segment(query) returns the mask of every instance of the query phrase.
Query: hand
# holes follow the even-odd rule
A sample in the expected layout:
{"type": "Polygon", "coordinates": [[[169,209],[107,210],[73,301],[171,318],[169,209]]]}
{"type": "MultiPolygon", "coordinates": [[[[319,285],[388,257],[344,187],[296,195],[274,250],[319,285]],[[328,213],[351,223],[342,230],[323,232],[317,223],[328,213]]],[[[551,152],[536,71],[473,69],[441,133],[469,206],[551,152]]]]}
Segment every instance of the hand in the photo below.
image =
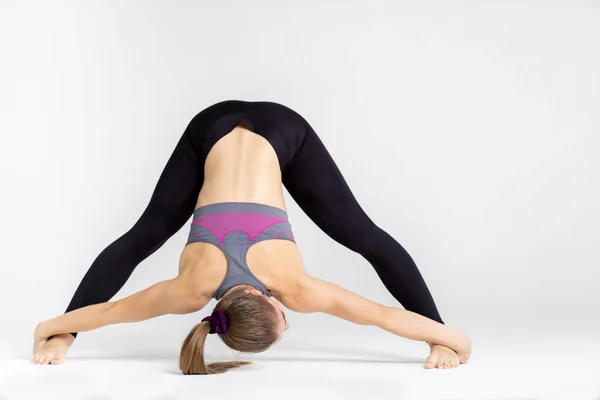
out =
{"type": "Polygon", "coordinates": [[[434,343],[427,342],[427,343],[433,353],[435,347],[443,347],[451,350],[457,354],[459,358],[461,364],[466,364],[470,358],[471,354],[471,342],[469,338],[466,334],[460,332],[456,332],[456,338],[454,341],[455,344],[451,347],[438,344],[434,343]]]}
{"type": "Polygon", "coordinates": [[[38,323],[38,324],[34,332],[33,354],[34,353],[35,353],[45,344],[48,339],[50,335],[47,334],[47,330],[46,329],[47,323],[43,321],[43,322],[38,323]]]}

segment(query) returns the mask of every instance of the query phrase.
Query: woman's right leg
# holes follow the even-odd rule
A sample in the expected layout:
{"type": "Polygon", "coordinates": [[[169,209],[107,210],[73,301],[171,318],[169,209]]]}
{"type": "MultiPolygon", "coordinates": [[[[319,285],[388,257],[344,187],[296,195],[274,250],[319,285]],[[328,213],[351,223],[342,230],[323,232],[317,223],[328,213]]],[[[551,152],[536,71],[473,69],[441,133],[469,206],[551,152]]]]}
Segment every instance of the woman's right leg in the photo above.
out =
{"type": "Polygon", "coordinates": [[[398,242],[373,222],[361,208],[331,156],[313,129],[309,125],[304,141],[290,163],[283,171],[282,180],[287,190],[311,220],[333,239],[350,249],[362,255],[373,267],[388,290],[407,310],[415,312],[438,322],[443,323],[432,297],[419,271],[412,258],[398,242]]]}
{"type": "Polygon", "coordinates": [[[192,121],[186,129],[162,172],[148,205],[139,219],[131,229],[103,250],[97,257],[83,278],[67,308],[66,312],[90,305],[108,301],[121,289],[139,263],[158,249],[183,226],[193,213],[204,178],[203,161],[199,159],[194,141],[201,132],[196,132],[192,138],[192,121]]]}

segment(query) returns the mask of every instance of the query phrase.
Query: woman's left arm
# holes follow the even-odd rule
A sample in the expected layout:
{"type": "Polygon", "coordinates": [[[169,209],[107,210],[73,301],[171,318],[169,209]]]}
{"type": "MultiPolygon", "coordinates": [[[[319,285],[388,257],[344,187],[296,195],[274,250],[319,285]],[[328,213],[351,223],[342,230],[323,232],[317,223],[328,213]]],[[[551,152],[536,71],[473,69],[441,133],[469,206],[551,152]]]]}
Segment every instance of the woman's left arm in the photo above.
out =
{"type": "Polygon", "coordinates": [[[137,322],[167,314],[181,314],[194,312],[204,307],[210,299],[193,295],[186,281],[178,277],[173,279],[162,281],[134,294],[117,301],[112,301],[88,306],[68,312],[55,318],[42,322],[38,326],[34,335],[37,341],[44,340],[54,335],[65,333],[90,331],[107,325],[128,322],[137,322]]]}

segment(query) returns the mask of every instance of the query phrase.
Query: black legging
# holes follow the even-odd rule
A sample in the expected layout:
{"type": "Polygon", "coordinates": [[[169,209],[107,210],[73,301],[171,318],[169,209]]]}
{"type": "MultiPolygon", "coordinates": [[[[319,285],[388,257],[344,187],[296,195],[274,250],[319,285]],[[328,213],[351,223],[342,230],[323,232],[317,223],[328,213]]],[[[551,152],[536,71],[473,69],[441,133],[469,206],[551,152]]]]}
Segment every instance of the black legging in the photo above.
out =
{"type": "Polygon", "coordinates": [[[202,111],[192,119],[163,170],[146,210],[132,228],[101,252],[88,270],[68,306],[67,312],[88,305],[109,301],[123,286],[137,265],[159,248],[188,221],[194,210],[204,178],[204,162],[212,146],[239,123],[268,140],[277,154],[282,173],[282,183],[304,212],[328,235],[339,243],[360,254],[371,263],[387,289],[406,309],[443,323],[430,293],[412,258],[398,242],[372,222],[359,205],[332,158],[308,122],[294,111],[280,104],[269,102],[248,102],[231,100],[218,103],[202,111]]]}

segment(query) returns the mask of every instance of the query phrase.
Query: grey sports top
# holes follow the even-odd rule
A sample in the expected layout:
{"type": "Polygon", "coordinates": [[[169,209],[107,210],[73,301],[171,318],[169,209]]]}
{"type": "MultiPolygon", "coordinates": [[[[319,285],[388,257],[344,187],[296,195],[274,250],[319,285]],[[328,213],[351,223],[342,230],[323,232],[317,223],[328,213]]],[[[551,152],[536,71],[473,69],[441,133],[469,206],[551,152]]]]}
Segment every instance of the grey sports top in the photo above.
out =
{"type": "Polygon", "coordinates": [[[212,297],[218,300],[230,289],[236,285],[245,284],[253,286],[267,296],[271,296],[270,292],[262,282],[252,274],[246,261],[246,256],[249,249],[253,244],[266,240],[279,239],[294,241],[293,233],[286,212],[281,209],[263,204],[242,202],[225,202],[203,206],[195,210],[187,243],[200,242],[210,243],[220,248],[225,254],[228,264],[227,273],[223,281],[212,297]]]}

